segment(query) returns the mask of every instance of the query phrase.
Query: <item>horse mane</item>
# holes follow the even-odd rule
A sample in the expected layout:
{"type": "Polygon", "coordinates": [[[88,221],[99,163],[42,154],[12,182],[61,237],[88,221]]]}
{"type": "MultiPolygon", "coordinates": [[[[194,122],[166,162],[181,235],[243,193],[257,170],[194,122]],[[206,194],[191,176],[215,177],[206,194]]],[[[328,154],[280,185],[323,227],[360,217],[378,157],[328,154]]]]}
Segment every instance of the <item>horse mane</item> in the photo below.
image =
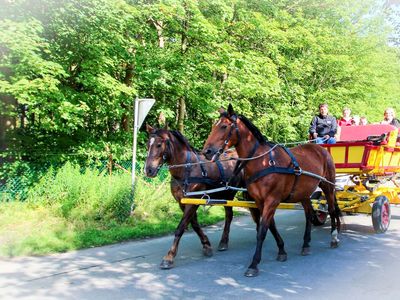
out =
{"type": "Polygon", "coordinates": [[[188,149],[194,151],[192,152],[198,153],[199,151],[192,146],[184,135],[180,132],[176,130],[170,130],[171,134],[181,143],[185,145],[188,149]]]}
{"type": "Polygon", "coordinates": [[[238,115],[238,117],[245,125],[255,137],[261,145],[265,145],[269,143],[265,137],[255,125],[248,119],[244,116],[242,115],[238,115]]]}

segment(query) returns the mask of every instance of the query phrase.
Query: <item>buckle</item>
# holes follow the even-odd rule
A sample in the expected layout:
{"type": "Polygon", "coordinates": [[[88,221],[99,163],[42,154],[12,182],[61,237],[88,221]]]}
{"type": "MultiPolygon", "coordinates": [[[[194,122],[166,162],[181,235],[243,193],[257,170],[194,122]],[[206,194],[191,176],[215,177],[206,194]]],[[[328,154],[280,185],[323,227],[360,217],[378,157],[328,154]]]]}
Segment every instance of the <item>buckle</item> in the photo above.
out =
{"type": "Polygon", "coordinates": [[[293,168],[294,172],[294,173],[296,176],[300,176],[301,175],[303,171],[302,170],[298,165],[297,167],[295,167],[293,168]]]}

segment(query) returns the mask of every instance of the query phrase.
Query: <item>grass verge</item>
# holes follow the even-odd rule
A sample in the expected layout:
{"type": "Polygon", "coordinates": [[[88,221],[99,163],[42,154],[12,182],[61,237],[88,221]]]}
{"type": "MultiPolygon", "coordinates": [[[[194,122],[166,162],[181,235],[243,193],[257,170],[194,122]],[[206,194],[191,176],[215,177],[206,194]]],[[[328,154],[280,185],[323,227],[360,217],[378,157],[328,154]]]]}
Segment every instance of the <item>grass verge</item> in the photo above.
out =
{"type": "MultiPolygon", "coordinates": [[[[135,209],[133,215],[129,214],[132,201],[130,190],[130,174],[121,173],[105,176],[93,170],[83,170],[79,167],[68,164],[59,170],[50,170],[37,185],[30,190],[28,198],[25,202],[6,202],[0,203],[0,255],[10,257],[24,255],[41,255],[110,244],[127,240],[158,236],[173,232],[178,224],[182,214],[176,202],[169,191],[169,180],[161,180],[157,178],[150,181],[138,176],[135,197],[135,209]]],[[[209,210],[198,209],[199,221],[203,226],[212,224],[224,219],[224,211],[222,207],[214,207],[209,210]]]]}

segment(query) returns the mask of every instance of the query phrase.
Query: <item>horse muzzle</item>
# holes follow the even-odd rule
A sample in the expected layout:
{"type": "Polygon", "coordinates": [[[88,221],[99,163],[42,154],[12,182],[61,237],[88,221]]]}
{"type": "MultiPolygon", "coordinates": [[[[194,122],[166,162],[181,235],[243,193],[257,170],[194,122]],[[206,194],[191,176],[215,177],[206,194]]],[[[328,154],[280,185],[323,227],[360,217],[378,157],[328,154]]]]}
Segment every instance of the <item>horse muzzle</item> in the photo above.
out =
{"type": "Polygon", "coordinates": [[[207,159],[211,161],[215,161],[218,160],[221,153],[221,152],[216,149],[213,148],[213,147],[209,147],[205,149],[204,148],[203,153],[207,159]]]}
{"type": "Polygon", "coordinates": [[[145,175],[146,176],[150,178],[152,178],[156,177],[158,172],[159,168],[155,168],[150,166],[146,167],[145,167],[144,171],[145,175]]]}

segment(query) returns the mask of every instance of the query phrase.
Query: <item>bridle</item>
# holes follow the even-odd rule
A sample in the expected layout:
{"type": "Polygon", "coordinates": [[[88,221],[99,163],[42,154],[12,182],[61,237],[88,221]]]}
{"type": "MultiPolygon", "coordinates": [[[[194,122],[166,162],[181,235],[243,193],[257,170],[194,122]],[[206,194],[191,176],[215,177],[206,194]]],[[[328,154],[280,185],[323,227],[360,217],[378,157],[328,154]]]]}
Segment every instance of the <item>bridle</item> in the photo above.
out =
{"type": "MultiPolygon", "coordinates": [[[[159,164],[157,168],[157,173],[161,168],[165,163],[166,163],[168,158],[170,154],[169,152],[170,148],[170,139],[168,138],[162,138],[162,142],[165,143],[165,148],[162,154],[162,160],[160,164],[159,164]]],[[[155,134],[154,136],[157,137],[161,137],[155,134]]]]}
{"type": "Polygon", "coordinates": [[[235,145],[233,145],[231,146],[236,146],[236,144],[238,144],[240,140],[240,136],[239,129],[237,123],[237,118],[239,118],[235,115],[232,116],[228,119],[232,121],[232,122],[230,126],[230,129],[226,138],[222,146],[218,150],[216,154],[217,155],[216,159],[217,158],[221,155],[222,155],[229,142],[232,137],[233,130],[235,130],[237,135],[237,141],[235,145]]]}

